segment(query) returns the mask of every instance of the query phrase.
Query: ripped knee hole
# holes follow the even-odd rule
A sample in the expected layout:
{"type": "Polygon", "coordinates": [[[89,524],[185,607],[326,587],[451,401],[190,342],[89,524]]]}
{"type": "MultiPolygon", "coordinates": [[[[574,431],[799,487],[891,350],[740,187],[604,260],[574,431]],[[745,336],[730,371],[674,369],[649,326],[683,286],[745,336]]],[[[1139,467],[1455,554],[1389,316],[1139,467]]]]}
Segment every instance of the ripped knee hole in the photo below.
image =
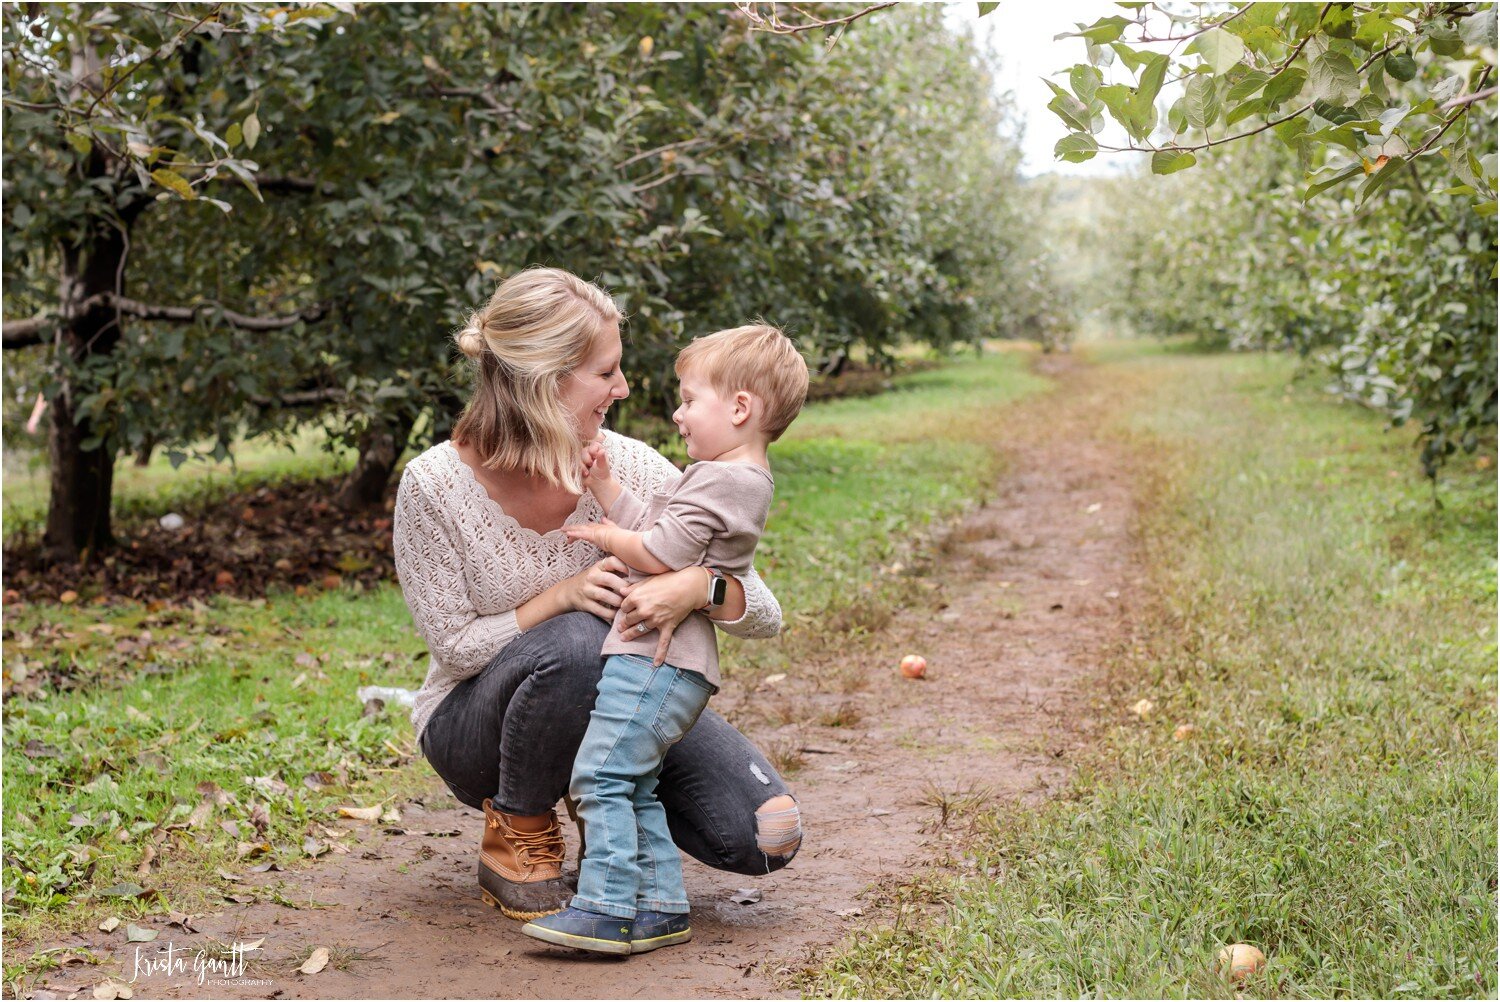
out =
{"type": "Polygon", "coordinates": [[[800,813],[796,806],[784,810],[757,812],[756,817],[757,846],[760,851],[771,856],[787,856],[798,848],[802,837],[800,813]]]}

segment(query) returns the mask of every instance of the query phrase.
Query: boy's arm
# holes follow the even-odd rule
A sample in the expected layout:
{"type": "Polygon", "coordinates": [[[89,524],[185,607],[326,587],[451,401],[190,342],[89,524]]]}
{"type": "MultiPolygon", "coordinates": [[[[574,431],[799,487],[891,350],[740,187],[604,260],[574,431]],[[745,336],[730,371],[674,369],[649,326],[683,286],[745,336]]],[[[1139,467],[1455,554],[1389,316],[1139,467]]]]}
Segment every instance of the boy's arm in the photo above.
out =
{"type": "Polygon", "coordinates": [[[566,527],[565,532],[570,540],[586,540],[600,549],[619,557],[633,568],[647,574],[661,574],[675,569],[656,558],[644,545],[642,533],[626,530],[607,520],[600,524],[586,524],[566,527]]]}

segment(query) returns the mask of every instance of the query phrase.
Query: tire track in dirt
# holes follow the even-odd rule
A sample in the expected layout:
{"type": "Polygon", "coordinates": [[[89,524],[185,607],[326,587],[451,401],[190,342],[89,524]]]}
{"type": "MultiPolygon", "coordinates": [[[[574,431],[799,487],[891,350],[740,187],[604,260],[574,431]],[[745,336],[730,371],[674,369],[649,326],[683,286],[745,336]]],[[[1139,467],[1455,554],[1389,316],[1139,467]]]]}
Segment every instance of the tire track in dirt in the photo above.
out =
{"type": "MultiPolygon", "coordinates": [[[[1099,709],[1092,702],[1104,657],[1123,630],[1134,574],[1130,538],[1134,509],[1131,479],[1117,447],[1089,433],[1088,401],[1074,392],[1090,374],[1073,359],[1045,359],[1039,368],[1063,385],[1007,412],[1007,467],[992,499],[953,530],[924,574],[933,602],[907,611],[844,650],[749,693],[733,686],[714,703],[764,745],[805,761],[792,780],[805,815],[806,847],[789,868],[760,879],[723,874],[687,861],[696,936],[690,944],[623,961],[577,954],[537,944],[477,898],[473,868],[481,817],[439,792],[402,806],[404,834],[364,833],[351,850],[301,871],[249,878],[299,908],[259,900],[196,919],[194,935],[168,930],[141,952],[152,957],[168,939],[188,955],[185,973],[142,976],[133,987],[138,997],[197,998],[578,998],[769,997],[794,995],[786,980],[876,912],[881,895],[926,868],[964,868],[965,815],[981,807],[1039,800],[1060,789],[1099,709]],[[263,938],[244,975],[269,984],[198,985],[191,955],[210,943],[263,938]],[[925,680],[903,680],[895,665],[908,650],[926,655],[930,666],[925,680]],[[294,972],[315,945],[333,948],[334,963],[314,976],[294,972]],[[741,887],[761,892],[757,903],[736,903],[741,887]]],[[[130,979],[135,948],[93,931],[62,944],[115,950],[102,969],[55,971],[38,997],[70,997],[112,971],[130,979]]]]}

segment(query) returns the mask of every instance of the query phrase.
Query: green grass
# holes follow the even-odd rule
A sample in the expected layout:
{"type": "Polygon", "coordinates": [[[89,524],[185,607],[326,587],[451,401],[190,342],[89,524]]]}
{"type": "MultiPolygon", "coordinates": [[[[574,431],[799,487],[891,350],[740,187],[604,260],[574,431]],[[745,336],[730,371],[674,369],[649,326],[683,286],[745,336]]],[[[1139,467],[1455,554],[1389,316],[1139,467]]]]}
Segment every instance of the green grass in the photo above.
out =
{"type": "MultiPolygon", "coordinates": [[[[366,683],[418,687],[426,661],[398,589],[390,584],[366,591],[351,587],[306,597],[280,592],[256,601],[217,599],[208,604],[150,609],[135,603],[77,606],[30,604],[6,609],[5,665],[13,684],[41,677],[40,691],[5,701],[4,878],[8,943],[34,944],[109,915],[208,910],[226,885],[215,873],[270,861],[289,868],[307,861],[302,843],[338,804],[369,805],[410,790],[439,788],[423,762],[405,764],[414,742],[403,713],[364,718],[354,690],[366,683]],[[155,835],[190,818],[208,781],[237,797],[197,828],[173,829],[155,849],[165,868],[136,873],[155,835]],[[125,881],[159,892],[149,901],[102,896],[98,892],[125,881]],[[346,779],[323,791],[304,786],[305,775],[342,771],[346,779]],[[269,829],[258,838],[251,834],[252,801],[269,805],[269,829]],[[236,863],[238,842],[269,841],[271,852],[236,863]],[[288,788],[269,795],[250,782],[270,776],[288,788]],[[150,644],[139,650],[116,650],[121,641],[137,641],[149,629],[150,644]],[[225,819],[241,824],[239,839],[217,827],[225,819]]],[[[800,638],[828,633],[820,618],[843,611],[888,609],[901,593],[898,576],[878,573],[883,562],[910,556],[927,531],[987,489],[996,466],[992,430],[1006,403],[1047,384],[1025,373],[1027,355],[1010,351],[903,378],[889,396],[813,406],[773,454],[779,497],[758,561],[793,625],[793,640],[725,645],[728,682],[749,677],[752,657],[786,660],[800,638]]],[[[143,505],[205,489],[188,478],[164,476],[121,485],[125,504],[143,505]]],[[[6,975],[12,989],[46,966],[46,956],[21,953],[6,975]]],[[[243,465],[242,477],[270,472],[274,455],[243,465]]]]}
{"type": "Polygon", "coordinates": [[[1451,468],[1436,510],[1406,435],[1386,433],[1379,417],[1293,387],[1291,364],[1276,357],[1208,356],[1114,347],[1099,379],[1119,386],[1121,397],[1100,423],[1122,444],[1141,451],[1156,477],[1141,532],[1150,572],[1148,610],[1118,653],[1107,698],[1119,718],[1141,696],[1157,701],[1155,714],[1111,731],[1067,797],[1045,808],[999,814],[971,850],[975,875],[950,880],[937,892],[915,885],[896,895],[896,922],[847,945],[806,981],[808,995],[844,997],[1232,997],[1236,989],[1212,970],[1221,946],[1248,941],[1268,954],[1269,965],[1242,993],[1254,997],[1492,997],[1496,994],[1495,477],[1469,459],[1451,468]],[[1173,729],[1188,722],[1197,736],[1174,742],[1173,729]]]}

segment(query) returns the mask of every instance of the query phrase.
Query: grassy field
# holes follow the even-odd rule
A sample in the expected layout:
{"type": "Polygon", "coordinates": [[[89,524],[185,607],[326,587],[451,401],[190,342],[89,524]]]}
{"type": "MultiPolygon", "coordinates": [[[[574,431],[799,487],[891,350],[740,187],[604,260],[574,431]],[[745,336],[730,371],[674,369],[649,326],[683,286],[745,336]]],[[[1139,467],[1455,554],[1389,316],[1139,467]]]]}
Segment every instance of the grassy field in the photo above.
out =
{"type": "MultiPolygon", "coordinates": [[[[230,888],[218,874],[272,862],[289,869],[328,849],[320,824],[337,805],[380,806],[409,791],[437,786],[415,754],[409,724],[395,712],[365,718],[354,690],[366,684],[419,685],[426,657],[395,586],[365,590],[352,586],[303,598],[283,591],[255,601],[227,599],[165,607],[118,603],[86,607],[31,604],[7,608],[4,655],[12,696],[6,701],[4,810],[7,986],[11,994],[54,962],[46,940],[104,917],[209,909],[230,888]]],[[[990,486],[998,469],[994,430],[1007,403],[1047,384],[1025,372],[1030,354],[1011,350],[904,377],[887,396],[814,405],[772,453],[779,499],[757,562],[786,609],[792,631],[780,641],[732,645],[725,660],[728,685],[750,683],[828,632],[823,617],[856,607],[868,618],[901,600],[904,577],[879,571],[923,546],[930,529],[959,513],[990,486]]],[[[135,487],[124,484],[125,505],[193,495],[194,483],[158,472],[135,487]]],[[[243,460],[238,476],[298,473],[273,454],[266,464],[243,460]]]]}
{"type": "Polygon", "coordinates": [[[1110,405],[1091,419],[1142,462],[1148,488],[1140,542],[1149,577],[1142,616],[1115,656],[1108,696],[1124,722],[1109,732],[1068,795],[1044,810],[996,814],[971,850],[981,876],[907,888],[896,896],[895,921],[850,943],[803,986],[810,997],[1233,997],[1236,988],[1213,971],[1220,947],[1246,941],[1265,951],[1270,964],[1239,993],[1255,997],[1494,997],[1496,993],[1496,498],[1492,457],[1455,462],[1441,490],[1442,509],[1417,473],[1408,434],[1385,432],[1380,418],[1292,385],[1292,363],[1280,358],[1196,355],[1126,347],[1101,353],[1096,379],[1110,405]],[[1141,697],[1157,705],[1144,721],[1123,712],[1141,697]]]}

